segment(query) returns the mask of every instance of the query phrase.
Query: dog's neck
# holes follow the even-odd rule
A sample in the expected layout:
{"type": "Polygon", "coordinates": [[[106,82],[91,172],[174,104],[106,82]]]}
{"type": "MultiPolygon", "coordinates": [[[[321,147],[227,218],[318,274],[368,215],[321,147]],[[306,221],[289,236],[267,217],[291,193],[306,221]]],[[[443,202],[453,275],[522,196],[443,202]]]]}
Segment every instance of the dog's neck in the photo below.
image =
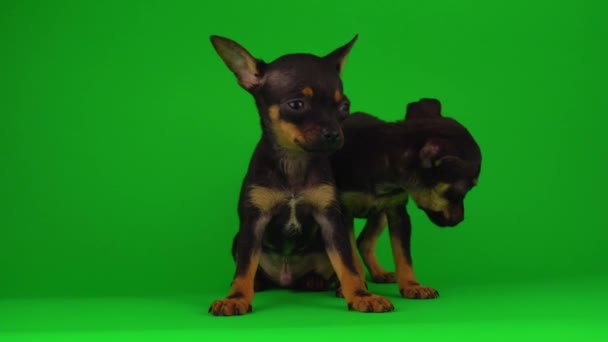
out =
{"type": "Polygon", "coordinates": [[[385,167],[386,172],[381,176],[386,184],[392,184],[407,191],[417,190],[422,186],[420,176],[422,169],[420,157],[420,147],[431,135],[426,134],[416,135],[412,135],[411,138],[405,138],[401,129],[397,129],[393,134],[385,136],[385,145],[393,147],[382,157],[385,167]]]}
{"type": "Polygon", "coordinates": [[[279,166],[281,171],[286,177],[290,183],[298,183],[306,181],[309,166],[310,164],[310,158],[307,156],[302,156],[284,155],[279,158],[279,166]]]}
{"type": "Polygon", "coordinates": [[[290,185],[295,186],[303,185],[308,179],[311,164],[315,158],[313,154],[303,151],[296,151],[288,150],[278,145],[274,139],[266,134],[265,133],[262,139],[264,139],[270,148],[271,153],[270,157],[274,160],[274,163],[278,170],[285,178],[290,185]]]}
{"type": "Polygon", "coordinates": [[[387,183],[392,184],[406,191],[411,191],[420,187],[420,181],[418,175],[418,171],[420,162],[418,156],[419,151],[412,147],[411,147],[386,156],[387,164],[388,162],[387,174],[385,175],[387,183]]]}

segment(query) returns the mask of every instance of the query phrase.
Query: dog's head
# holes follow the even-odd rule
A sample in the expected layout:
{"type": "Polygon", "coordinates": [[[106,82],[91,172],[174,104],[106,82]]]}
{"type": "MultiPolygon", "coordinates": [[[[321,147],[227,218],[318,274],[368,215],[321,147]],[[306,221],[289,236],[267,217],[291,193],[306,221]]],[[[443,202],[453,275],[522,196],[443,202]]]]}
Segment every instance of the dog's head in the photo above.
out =
{"type": "Polygon", "coordinates": [[[450,227],[455,226],[464,220],[464,200],[469,191],[477,184],[481,168],[481,152],[478,145],[467,129],[452,119],[442,117],[440,101],[433,99],[423,99],[408,105],[406,115],[406,122],[430,128],[419,146],[417,160],[417,177],[418,185],[410,193],[412,198],[420,209],[424,210],[431,221],[441,227],[450,227]]]}
{"type": "Polygon", "coordinates": [[[278,146],[286,151],[298,153],[324,153],[333,152],[342,147],[344,138],[340,123],[349,113],[349,101],[344,92],[340,76],[347,56],[357,38],[357,35],[348,43],[323,57],[307,54],[289,54],[282,56],[270,63],[266,63],[260,59],[253,57],[247,50],[237,43],[229,39],[212,35],[211,41],[215,49],[228,67],[236,76],[239,84],[255,98],[264,132],[270,136],[278,146]]]}

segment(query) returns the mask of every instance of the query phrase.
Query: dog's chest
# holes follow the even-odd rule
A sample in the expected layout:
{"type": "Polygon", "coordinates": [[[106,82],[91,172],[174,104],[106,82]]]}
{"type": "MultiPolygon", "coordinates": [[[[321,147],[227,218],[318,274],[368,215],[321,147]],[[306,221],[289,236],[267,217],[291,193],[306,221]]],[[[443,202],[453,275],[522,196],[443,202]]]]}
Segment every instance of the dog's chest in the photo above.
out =
{"type": "Polygon", "coordinates": [[[301,233],[304,227],[308,227],[313,219],[313,208],[311,204],[304,200],[302,196],[293,195],[286,198],[284,202],[278,205],[275,211],[274,217],[271,221],[271,225],[280,229],[284,235],[289,236],[299,234],[301,233]]]}
{"type": "Polygon", "coordinates": [[[272,234],[278,234],[277,230],[280,230],[281,234],[288,236],[300,234],[307,227],[314,226],[314,213],[322,211],[336,201],[334,187],[327,184],[322,184],[314,186],[310,186],[299,189],[273,188],[258,186],[251,187],[249,194],[250,203],[267,215],[271,216],[271,220],[267,230],[272,234]]]}

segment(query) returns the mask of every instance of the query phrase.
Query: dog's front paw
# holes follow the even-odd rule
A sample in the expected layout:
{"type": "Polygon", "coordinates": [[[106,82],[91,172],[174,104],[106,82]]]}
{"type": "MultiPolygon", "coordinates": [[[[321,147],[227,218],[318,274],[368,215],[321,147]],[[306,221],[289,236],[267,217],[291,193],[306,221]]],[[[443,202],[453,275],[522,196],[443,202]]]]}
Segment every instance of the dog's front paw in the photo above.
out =
{"type": "Polygon", "coordinates": [[[394,310],[394,306],[387,298],[365,292],[363,292],[356,295],[352,301],[348,303],[349,310],[353,310],[361,312],[375,312],[373,313],[389,312],[394,310]]]}
{"type": "Polygon", "coordinates": [[[394,272],[383,272],[385,273],[373,274],[371,275],[373,282],[378,283],[396,283],[396,273],[394,272]]]}
{"type": "Polygon", "coordinates": [[[226,298],[214,301],[209,308],[209,312],[216,316],[228,316],[241,315],[252,312],[252,307],[251,302],[247,300],[242,298],[226,298]]]}
{"type": "Polygon", "coordinates": [[[400,288],[400,292],[401,296],[406,298],[413,299],[433,299],[439,297],[439,292],[431,287],[424,286],[417,284],[419,285],[410,285],[400,288]]]}

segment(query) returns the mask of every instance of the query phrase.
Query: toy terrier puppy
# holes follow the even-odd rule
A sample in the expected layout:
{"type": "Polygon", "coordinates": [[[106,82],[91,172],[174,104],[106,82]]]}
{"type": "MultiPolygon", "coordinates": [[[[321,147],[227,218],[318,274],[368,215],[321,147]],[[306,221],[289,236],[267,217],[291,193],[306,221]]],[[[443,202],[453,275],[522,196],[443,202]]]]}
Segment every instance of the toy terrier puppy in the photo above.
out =
{"type": "Polygon", "coordinates": [[[344,226],[329,157],[343,146],[344,140],[340,122],[349,115],[349,101],[344,93],[340,76],[345,60],[357,37],[324,57],[307,54],[287,54],[269,63],[254,57],[242,46],[227,38],[212,36],[211,41],[216,51],[236,77],[240,85],[254,98],[261,121],[262,134],[251,159],[241,190],[238,206],[240,225],[233,247],[236,269],[228,296],[211,304],[209,311],[214,315],[238,315],[251,312],[254,293],[254,281],[259,269],[270,279],[284,286],[298,283],[304,276],[329,277],[334,270],[341,285],[349,309],[366,312],[384,312],[393,310],[393,306],[387,299],[368,292],[361,275],[362,267],[357,267],[355,245],[344,226]],[[317,260],[327,258],[333,270],[316,266],[327,264],[317,260]],[[296,252],[299,258],[289,258],[296,252]]]}
{"type": "Polygon", "coordinates": [[[419,299],[434,298],[440,295],[435,289],[421,285],[415,277],[410,247],[411,225],[406,206],[409,197],[424,211],[432,222],[441,227],[453,227],[464,220],[464,198],[477,183],[481,167],[481,150],[467,129],[455,120],[441,115],[441,103],[435,99],[423,99],[408,105],[404,122],[388,123],[364,113],[353,114],[343,122],[345,146],[331,158],[346,224],[352,230],[353,218],[366,218],[366,223],[357,240],[358,249],[373,281],[380,283],[397,283],[402,297],[419,299]],[[379,263],[375,253],[377,240],[387,223],[396,270],[396,274],[385,270],[379,263]]]}

